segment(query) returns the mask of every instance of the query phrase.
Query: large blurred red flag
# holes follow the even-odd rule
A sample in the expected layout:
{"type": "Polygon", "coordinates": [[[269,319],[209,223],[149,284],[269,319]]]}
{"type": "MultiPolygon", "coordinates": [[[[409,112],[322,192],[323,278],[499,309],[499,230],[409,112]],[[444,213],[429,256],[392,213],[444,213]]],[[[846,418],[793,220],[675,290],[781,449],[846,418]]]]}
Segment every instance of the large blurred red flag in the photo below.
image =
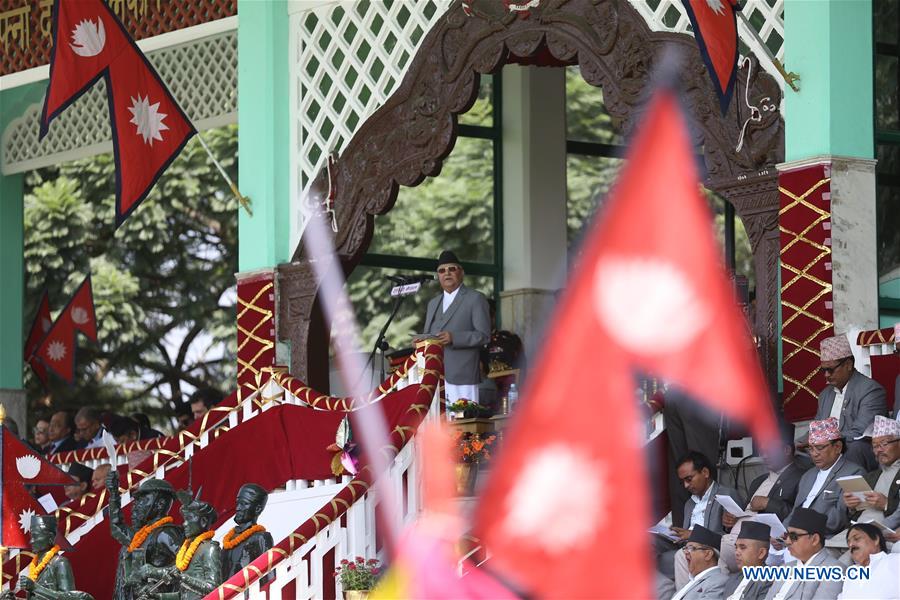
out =
{"type": "Polygon", "coordinates": [[[543,358],[532,377],[478,512],[478,529],[493,554],[492,567],[540,597],[650,598],[653,594],[647,528],[650,517],[642,446],[643,434],[633,393],[633,371],[651,373],[679,386],[711,406],[749,424],[760,442],[772,444],[777,438],[776,424],[756,355],[721,262],[721,254],[713,235],[711,215],[701,194],[689,134],[672,91],[658,92],[629,153],[630,159],[610,198],[603,218],[586,241],[584,255],[569,284],[549,333],[543,358]]]}
{"type": "Polygon", "coordinates": [[[105,78],[112,115],[112,128],[116,170],[116,226],[120,225],[149,192],[157,179],[196,131],[152,66],[136,45],[116,16],[102,0],[56,0],[54,8],[53,33],[54,44],[51,59],[50,77],[42,117],[41,138],[47,133],[51,121],[63,111],[101,77],[105,78]]]}
{"type": "Polygon", "coordinates": [[[72,478],[28,447],[7,430],[5,426],[0,426],[0,477],[2,477],[2,499],[0,513],[0,546],[15,548],[26,548],[30,546],[28,533],[30,529],[30,517],[35,514],[45,514],[44,510],[25,488],[26,485],[65,485],[73,482],[72,478]]]}
{"type": "Polygon", "coordinates": [[[74,382],[76,339],[76,332],[80,332],[93,341],[97,341],[96,319],[93,300],[91,279],[89,275],[78,288],[69,303],[63,310],[53,324],[50,330],[36,348],[34,358],[39,361],[48,369],[70,384],[74,382]]]}

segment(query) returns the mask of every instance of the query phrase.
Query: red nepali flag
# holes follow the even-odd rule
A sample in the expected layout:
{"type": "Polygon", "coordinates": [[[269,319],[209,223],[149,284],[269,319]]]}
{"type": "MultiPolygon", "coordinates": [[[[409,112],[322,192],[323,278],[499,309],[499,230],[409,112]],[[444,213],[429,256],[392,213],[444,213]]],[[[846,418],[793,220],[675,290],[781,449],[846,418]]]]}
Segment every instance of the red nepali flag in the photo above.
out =
{"type": "Polygon", "coordinates": [[[768,393],[747,329],[725,271],[711,225],[712,219],[701,192],[689,133],[672,91],[664,91],[655,96],[599,223],[587,238],[582,260],[569,283],[549,332],[545,352],[529,383],[479,508],[476,532],[493,554],[492,568],[537,597],[649,598],[653,596],[648,526],[651,518],[643,452],[644,428],[635,402],[633,372],[647,373],[668,380],[718,410],[747,423],[763,446],[773,448],[778,432],[768,393]]]}
{"type": "Polygon", "coordinates": [[[3,426],[0,429],[0,457],[2,484],[2,510],[0,510],[0,546],[15,548],[26,548],[30,546],[28,533],[30,529],[30,517],[35,514],[45,514],[44,510],[26,489],[25,485],[63,485],[74,483],[72,478],[27,446],[3,426]]]}
{"type": "Polygon", "coordinates": [[[97,341],[96,319],[93,300],[91,280],[89,275],[76,291],[69,303],[62,311],[50,330],[40,343],[35,352],[35,358],[41,361],[43,365],[70,384],[74,383],[76,332],[80,332],[93,341],[97,341]]]}
{"type": "Polygon", "coordinates": [[[738,42],[736,18],[736,12],[739,8],[737,0],[684,0],[684,6],[688,14],[701,55],[706,65],[719,99],[722,115],[726,114],[733,93],[737,71],[738,57],[738,42]]]}
{"type": "Polygon", "coordinates": [[[157,179],[196,131],[150,63],[136,45],[116,16],[102,0],[55,0],[53,30],[54,47],[51,58],[50,77],[42,117],[41,138],[47,133],[51,121],[63,111],[101,77],[105,79],[110,107],[113,113],[112,128],[116,170],[116,222],[117,228],[147,195],[157,179]]]}
{"type": "Polygon", "coordinates": [[[51,315],[49,300],[49,293],[45,291],[41,300],[28,336],[26,342],[24,350],[24,356],[26,361],[30,366],[35,374],[46,387],[47,383],[47,375],[45,367],[40,361],[35,359],[34,355],[39,343],[49,331],[53,323],[51,315]]]}

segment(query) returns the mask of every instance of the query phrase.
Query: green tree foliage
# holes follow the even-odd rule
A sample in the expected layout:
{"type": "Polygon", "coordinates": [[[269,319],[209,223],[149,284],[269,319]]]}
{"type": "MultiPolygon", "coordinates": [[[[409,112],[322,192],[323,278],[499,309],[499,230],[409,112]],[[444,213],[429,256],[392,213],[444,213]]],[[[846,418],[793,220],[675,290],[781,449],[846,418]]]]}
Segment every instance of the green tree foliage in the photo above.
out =
{"type": "MultiPolygon", "coordinates": [[[[237,203],[197,140],[192,140],[159,180],[150,194],[117,231],[114,226],[115,170],[111,153],[31,172],[26,179],[25,215],[26,327],[30,325],[44,289],[49,292],[54,318],[86,275],[91,273],[98,324],[98,344],[79,336],[75,383],[71,388],[51,374],[48,392],[26,366],[26,389],[35,407],[72,408],[89,405],[125,412],[139,410],[168,416],[193,388],[210,387],[228,393],[236,376],[235,291],[234,273],[237,269],[237,203]]],[[[205,132],[204,137],[231,177],[237,179],[237,128],[232,126],[205,132]]]]}

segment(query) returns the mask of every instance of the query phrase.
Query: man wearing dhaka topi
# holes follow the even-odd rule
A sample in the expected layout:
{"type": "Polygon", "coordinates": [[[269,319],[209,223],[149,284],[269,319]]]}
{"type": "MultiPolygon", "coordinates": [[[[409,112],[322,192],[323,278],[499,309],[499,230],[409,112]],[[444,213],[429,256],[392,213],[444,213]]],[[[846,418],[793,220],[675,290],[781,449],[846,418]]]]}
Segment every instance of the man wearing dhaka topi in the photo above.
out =
{"type": "Polygon", "coordinates": [[[474,402],[478,402],[478,386],[481,380],[481,374],[479,360],[481,347],[489,341],[491,328],[488,303],[484,295],[463,285],[464,270],[453,251],[444,250],[438,259],[437,274],[443,292],[428,303],[424,330],[427,336],[436,338],[444,347],[444,361],[446,388],[446,402],[451,403],[461,399],[467,399],[474,402]]]}
{"type": "Polygon", "coordinates": [[[840,432],[846,444],[846,459],[859,465],[867,471],[872,471],[878,467],[870,442],[863,439],[867,428],[871,426],[876,415],[886,416],[886,394],[884,388],[876,382],[855,369],[855,363],[848,337],[842,334],[822,340],[820,347],[821,370],[828,385],[818,396],[818,408],[815,420],[819,421],[832,417],[838,419],[840,432]]]}

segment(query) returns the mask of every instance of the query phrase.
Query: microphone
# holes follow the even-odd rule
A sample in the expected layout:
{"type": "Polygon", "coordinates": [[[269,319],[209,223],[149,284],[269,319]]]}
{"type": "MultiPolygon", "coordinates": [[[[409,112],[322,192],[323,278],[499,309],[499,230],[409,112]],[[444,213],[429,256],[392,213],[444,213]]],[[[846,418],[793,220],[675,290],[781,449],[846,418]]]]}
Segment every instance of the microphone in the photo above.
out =
{"type": "Polygon", "coordinates": [[[404,285],[416,283],[423,283],[428,281],[432,281],[436,278],[431,274],[419,274],[417,275],[385,275],[385,278],[397,285],[404,285]]]}

